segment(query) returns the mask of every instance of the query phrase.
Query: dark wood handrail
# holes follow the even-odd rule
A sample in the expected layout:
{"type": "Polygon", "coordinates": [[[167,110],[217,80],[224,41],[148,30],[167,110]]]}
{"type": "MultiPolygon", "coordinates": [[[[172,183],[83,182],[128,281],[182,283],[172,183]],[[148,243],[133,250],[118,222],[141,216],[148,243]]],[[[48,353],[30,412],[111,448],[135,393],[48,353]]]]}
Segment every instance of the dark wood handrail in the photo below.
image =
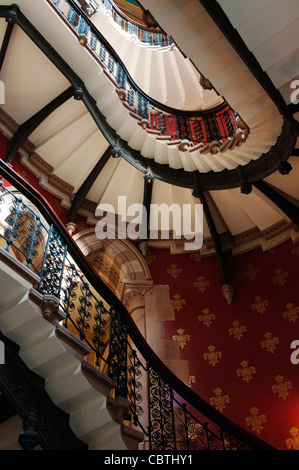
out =
{"type": "Polygon", "coordinates": [[[147,343],[132,319],[125,307],[121,302],[98,276],[91,267],[73,239],[69,234],[62,222],[53,211],[45,199],[26,181],[1,159],[0,162],[0,171],[1,177],[5,179],[33,204],[45,219],[49,225],[53,225],[63,241],[68,247],[68,251],[84,275],[91,284],[97,290],[99,294],[107,303],[121,314],[124,321],[128,328],[128,332],[134,344],[144,358],[160,375],[162,379],[172,387],[174,391],[180,395],[183,399],[207,418],[251,447],[255,450],[276,450],[274,447],[261,440],[234,423],[223,415],[201,398],[192,390],[181,381],[175,374],[171,372],[159,358],[147,343]]]}
{"type": "MultiPolygon", "coordinates": [[[[77,14],[83,16],[86,22],[90,28],[92,32],[99,40],[104,46],[111,55],[121,66],[127,76],[129,82],[133,89],[135,89],[141,97],[142,97],[146,100],[154,107],[169,114],[180,115],[188,117],[202,117],[212,115],[222,111],[228,107],[228,103],[224,100],[223,102],[216,106],[212,108],[204,110],[196,111],[183,110],[177,109],[159,102],[148,95],[143,91],[133,79],[130,74],[125,65],[120,58],[116,52],[90,19],[74,0],[68,0],[69,5],[72,7],[77,14]]],[[[51,0],[47,0],[51,4],[51,0]]]]}

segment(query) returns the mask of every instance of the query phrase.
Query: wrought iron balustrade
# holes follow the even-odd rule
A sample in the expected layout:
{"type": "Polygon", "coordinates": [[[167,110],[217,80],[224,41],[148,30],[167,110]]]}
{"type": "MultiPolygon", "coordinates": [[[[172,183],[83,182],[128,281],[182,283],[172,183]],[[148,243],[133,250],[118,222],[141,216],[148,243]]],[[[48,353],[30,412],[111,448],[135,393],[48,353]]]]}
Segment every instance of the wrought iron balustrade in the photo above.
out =
{"type": "Polygon", "coordinates": [[[154,30],[141,25],[129,18],[117,7],[113,1],[109,0],[99,0],[104,6],[106,10],[110,12],[112,17],[116,24],[129,34],[133,35],[137,37],[139,41],[152,45],[165,46],[169,46],[173,44],[172,39],[168,36],[157,30],[154,30]]]}
{"type": "Polygon", "coordinates": [[[65,315],[63,325],[89,346],[95,358],[94,364],[115,382],[115,396],[128,399],[131,415],[131,425],[136,426],[144,432],[145,440],[149,450],[171,451],[210,450],[272,449],[273,448],[228,420],[214,408],[203,400],[169,371],[154,353],[141,335],[126,309],[91,268],[73,240],[39,194],[7,165],[0,160],[0,172],[5,181],[0,183],[0,221],[1,225],[0,238],[0,249],[5,250],[40,276],[38,289],[41,294],[52,294],[58,298],[65,315]]]}
{"type": "Polygon", "coordinates": [[[245,141],[247,137],[247,130],[243,128],[240,134],[237,114],[225,102],[213,109],[202,111],[182,111],[163,105],[144,93],[129,74],[125,66],[116,53],[90,20],[79,7],[74,0],[47,0],[63,18],[71,30],[78,38],[81,44],[85,46],[112,78],[119,90],[123,92],[123,98],[132,112],[136,114],[146,127],[168,137],[172,140],[187,140],[191,146],[212,144],[218,141],[220,145],[238,135],[238,145],[245,141]]]}

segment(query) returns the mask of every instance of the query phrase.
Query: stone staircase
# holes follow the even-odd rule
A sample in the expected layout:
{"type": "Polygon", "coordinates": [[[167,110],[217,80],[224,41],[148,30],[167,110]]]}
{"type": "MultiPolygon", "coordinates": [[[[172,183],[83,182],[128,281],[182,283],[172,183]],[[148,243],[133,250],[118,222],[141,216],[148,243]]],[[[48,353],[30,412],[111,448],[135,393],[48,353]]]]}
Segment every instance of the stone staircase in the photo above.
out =
{"type": "Polygon", "coordinates": [[[84,358],[90,353],[89,347],[61,325],[65,314],[60,309],[58,299],[51,296],[43,296],[35,289],[38,282],[38,277],[1,248],[0,253],[1,304],[0,309],[0,330],[7,337],[20,346],[19,356],[29,368],[45,380],[46,391],[54,403],[70,416],[69,424],[74,433],[80,440],[88,445],[89,450],[137,450],[139,442],[143,440],[143,434],[129,426],[128,421],[129,409],[127,400],[113,397],[114,382],[84,358]]]}

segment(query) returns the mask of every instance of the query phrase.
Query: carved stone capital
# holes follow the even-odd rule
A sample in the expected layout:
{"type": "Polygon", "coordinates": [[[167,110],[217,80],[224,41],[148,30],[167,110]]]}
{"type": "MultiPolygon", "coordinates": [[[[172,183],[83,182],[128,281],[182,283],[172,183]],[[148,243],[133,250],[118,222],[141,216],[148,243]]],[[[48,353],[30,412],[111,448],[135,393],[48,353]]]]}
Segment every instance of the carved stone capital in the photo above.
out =
{"type": "Polygon", "coordinates": [[[145,306],[145,295],[151,293],[153,286],[152,281],[143,285],[133,284],[127,285],[124,291],[123,299],[123,303],[126,308],[131,315],[134,310],[146,307],[145,306]]]}

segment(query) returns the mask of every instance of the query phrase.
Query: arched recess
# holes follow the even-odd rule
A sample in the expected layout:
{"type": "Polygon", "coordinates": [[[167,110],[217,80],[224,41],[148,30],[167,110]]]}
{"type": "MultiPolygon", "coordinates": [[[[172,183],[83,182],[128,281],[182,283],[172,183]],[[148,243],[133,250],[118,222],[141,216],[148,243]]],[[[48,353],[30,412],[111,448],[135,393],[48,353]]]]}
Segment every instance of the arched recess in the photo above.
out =
{"type": "Polygon", "coordinates": [[[148,265],[139,250],[131,243],[124,239],[108,239],[100,240],[96,235],[95,229],[91,228],[74,235],[74,239],[90,264],[99,276],[110,288],[126,307],[145,339],[160,358],[183,382],[188,383],[190,378],[188,362],[180,359],[179,345],[174,341],[165,340],[164,329],[164,322],[175,319],[173,306],[170,299],[169,286],[165,285],[154,285],[148,265]]]}

